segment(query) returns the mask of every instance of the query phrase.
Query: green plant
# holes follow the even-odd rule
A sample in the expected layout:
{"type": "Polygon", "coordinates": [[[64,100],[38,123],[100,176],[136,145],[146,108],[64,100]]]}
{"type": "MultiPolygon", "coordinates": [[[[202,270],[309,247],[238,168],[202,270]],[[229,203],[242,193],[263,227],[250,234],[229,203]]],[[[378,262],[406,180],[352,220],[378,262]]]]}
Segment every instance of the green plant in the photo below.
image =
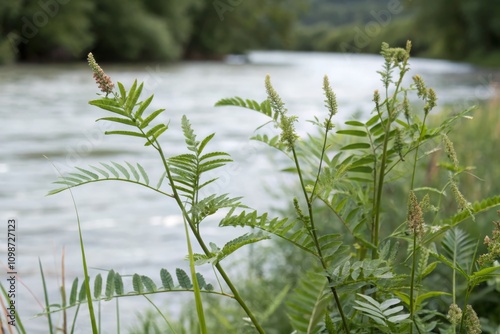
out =
{"type": "MultiPolygon", "coordinates": [[[[160,271],[161,288],[150,278],[136,273],[130,277],[134,291],[124,292],[122,275],[110,269],[107,275],[106,288],[102,292],[102,276],[94,277],[94,294],[90,290],[90,277],[84,278],[84,284],[78,292],[78,278],[74,281],[68,301],[61,308],[47,307],[47,314],[88,302],[92,323],[96,323],[92,303],[134,295],[147,298],[149,294],[182,291],[193,293],[197,312],[194,331],[208,333],[207,316],[221,317],[214,312],[206,312],[201,294],[233,299],[241,308],[255,332],[264,333],[263,323],[284,301],[291,325],[300,333],[424,333],[440,330],[451,333],[477,332],[480,320],[469,302],[474,287],[499,275],[500,266],[491,264],[493,257],[478,264],[478,244],[457,227],[478,213],[500,205],[500,195],[469,204],[458,187],[461,176],[467,169],[459,165],[452,143],[446,135],[452,128],[453,123],[467,115],[473,108],[452,115],[433,128],[427,124],[429,114],[436,107],[437,97],[418,75],[413,78],[413,84],[404,88],[403,80],[409,69],[410,42],[405,49],[382,45],[383,67],[381,73],[383,92],[375,91],[373,116],[366,121],[350,120],[335,134],[333,122],[337,109],[336,97],[326,76],[323,83],[327,113],[323,121],[316,117],[312,122],[320,129],[320,136],[301,141],[294,127],[297,117],[290,115],[267,75],[265,82],[267,100],[259,102],[238,97],[222,99],[215,105],[244,107],[266,115],[282,134],[273,138],[257,134],[254,138],[276,149],[288,158],[291,165],[287,170],[296,175],[300,189],[297,197],[289,198],[295,212],[289,217],[272,217],[267,213],[259,213],[226,194],[212,194],[202,197],[202,189],[216,180],[205,177],[207,172],[232,162],[227,152],[207,151],[214,133],[198,141],[187,117],[183,115],[181,125],[188,152],[167,158],[160,141],[169,124],[155,123],[164,109],[148,112],[153,96],[140,100],[143,86],[135,81],[128,90],[119,82],[117,93],[112,82],[89,54],[89,61],[100,89],[105,95],[89,103],[112,114],[97,120],[116,123],[121,129],[105,132],[109,135],[133,136],[157,153],[164,171],[156,186],[150,185],[150,177],[140,163],[103,163],[98,167],[79,168],[55,182],[64,186],[49,192],[53,194],[89,183],[114,180],[128,182],[145,187],[175,202],[183,216],[188,246],[189,273],[176,268],[177,286],[166,268],[160,271]],[[223,268],[222,261],[241,247],[272,237],[278,237],[310,258],[313,265],[303,272],[298,284],[289,294],[285,284],[274,297],[281,301],[264,310],[253,310],[223,268]],[[450,176],[441,189],[418,183],[418,166],[432,150],[441,148],[447,153],[450,162],[441,165],[450,176]],[[221,247],[207,242],[203,234],[203,221],[221,209],[227,213],[218,225],[251,227],[255,232],[244,234],[221,247]],[[396,221],[386,213],[387,189],[396,179],[405,184],[407,201],[406,218],[396,221]],[[452,290],[436,290],[425,282],[440,264],[450,268],[453,281],[452,290]],[[216,289],[194,270],[194,266],[208,263],[213,266],[218,283],[216,289]],[[450,217],[441,215],[441,202],[448,192],[452,193],[460,209],[450,217]],[[434,298],[450,296],[451,311],[434,309],[428,306],[434,298]],[[421,112],[412,110],[410,101],[415,95],[424,102],[421,112]],[[204,252],[200,254],[191,252],[191,235],[204,252]],[[329,218],[319,214],[319,209],[327,207],[329,218]]],[[[153,302],[171,332],[176,330],[153,302]]],[[[236,324],[227,328],[241,328],[236,324]]]]}

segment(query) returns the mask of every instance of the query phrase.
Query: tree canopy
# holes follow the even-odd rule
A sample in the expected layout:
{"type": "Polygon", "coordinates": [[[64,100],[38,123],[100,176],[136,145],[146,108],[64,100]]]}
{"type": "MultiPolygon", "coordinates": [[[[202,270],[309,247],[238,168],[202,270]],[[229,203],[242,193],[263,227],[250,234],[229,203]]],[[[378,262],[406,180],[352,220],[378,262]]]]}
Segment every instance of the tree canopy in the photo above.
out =
{"type": "Polygon", "coordinates": [[[348,52],[378,52],[382,40],[394,45],[403,45],[407,39],[413,40],[413,54],[459,60],[491,59],[498,64],[500,56],[500,1],[454,0],[248,0],[162,0],[5,0],[0,2],[0,63],[12,61],[58,61],[84,59],[89,50],[101,59],[112,61],[169,61],[184,58],[206,59],[217,58],[229,53],[241,53],[253,49],[285,49],[348,52]]]}

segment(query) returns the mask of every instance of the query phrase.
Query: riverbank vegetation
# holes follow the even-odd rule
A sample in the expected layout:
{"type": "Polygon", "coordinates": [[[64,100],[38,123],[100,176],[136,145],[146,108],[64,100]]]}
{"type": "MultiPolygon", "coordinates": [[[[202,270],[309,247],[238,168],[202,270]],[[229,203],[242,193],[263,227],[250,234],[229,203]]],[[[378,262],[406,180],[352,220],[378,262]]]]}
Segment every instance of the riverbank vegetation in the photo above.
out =
{"type": "Polygon", "coordinates": [[[272,49],[376,53],[382,41],[402,45],[408,38],[413,40],[413,54],[417,56],[467,61],[489,66],[500,66],[500,26],[497,19],[500,15],[500,3],[469,0],[412,1],[406,0],[357,0],[353,1],[301,0],[248,1],[242,0],[218,0],[214,1],[192,0],[163,2],[130,0],[124,1],[47,0],[30,2],[16,1],[5,1],[0,4],[0,63],[12,62],[67,61],[83,60],[86,54],[91,51],[105,61],[173,61],[181,59],[221,59],[224,55],[258,49],[272,49]]]}
{"type": "MultiPolygon", "coordinates": [[[[187,268],[158,268],[158,277],[118,272],[111,268],[103,275],[88,275],[85,242],[79,231],[84,276],[61,288],[61,301],[56,302],[46,292],[44,317],[48,320],[48,333],[61,328],[64,333],[72,333],[80,321],[89,323],[93,333],[109,332],[100,328],[100,304],[114,300],[117,306],[117,322],[126,315],[120,313],[118,299],[143,297],[151,302],[155,314],[145,313],[134,333],[216,333],[223,329],[229,333],[343,333],[495,333],[500,327],[497,301],[500,296],[500,223],[494,213],[500,204],[500,190],[494,181],[497,177],[495,140],[499,135],[497,118],[498,100],[478,108],[470,106],[439,108],[436,93],[418,74],[406,85],[403,80],[409,70],[411,42],[404,48],[392,48],[382,43],[381,88],[373,92],[373,109],[368,120],[351,119],[336,126],[337,97],[326,75],[323,81],[325,112],[311,119],[318,131],[301,139],[295,130],[297,118],[280,97],[269,76],[264,79],[265,100],[257,101],[236,97],[223,98],[215,104],[220,107],[249,109],[266,116],[280,132],[276,138],[257,133],[253,139],[271,147],[289,163],[285,171],[295,176],[297,185],[282,195],[290,204],[290,209],[275,214],[259,212],[244,205],[244,199],[226,194],[207,194],[204,187],[216,181],[206,174],[231,162],[230,155],[212,148],[211,141],[215,134],[198,139],[187,115],[182,117],[181,127],[186,147],[185,154],[166,156],[168,124],[157,121],[165,109],[148,110],[155,96],[142,96],[143,84],[136,82],[127,88],[106,75],[90,53],[89,62],[102,95],[89,103],[104,112],[98,121],[112,122],[116,126],[107,135],[133,137],[156,157],[165,172],[156,183],[139,162],[125,163],[103,162],[99,165],[79,167],[56,181],[52,196],[79,186],[98,187],[100,182],[123,181],[146,188],[175,203],[184,220],[187,268]],[[153,294],[168,294],[173,292],[191,295],[193,305],[173,322],[149,297],[153,294]],[[220,228],[243,228],[241,236],[223,245],[214,244],[205,230],[205,224],[216,213],[224,213],[218,221],[220,228]],[[249,271],[232,277],[226,270],[229,260],[247,266],[249,271]],[[53,322],[52,315],[69,312],[75,316],[61,324],[53,322]],[[213,276],[202,275],[196,270],[199,265],[213,268],[213,276]],[[88,308],[89,319],[77,319],[80,307],[88,308]],[[242,258],[232,256],[243,247],[253,249],[242,258]],[[262,247],[263,240],[276,241],[271,247],[262,247]],[[200,247],[201,253],[192,252],[193,243],[200,247]]],[[[40,263],[44,291],[46,283],[40,263]]]]}

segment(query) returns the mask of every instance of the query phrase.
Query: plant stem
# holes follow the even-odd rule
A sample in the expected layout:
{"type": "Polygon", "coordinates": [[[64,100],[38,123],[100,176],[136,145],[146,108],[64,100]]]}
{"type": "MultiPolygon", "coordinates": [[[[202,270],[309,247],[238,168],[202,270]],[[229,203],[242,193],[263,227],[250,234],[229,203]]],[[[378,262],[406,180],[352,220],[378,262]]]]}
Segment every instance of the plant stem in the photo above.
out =
{"type": "MultiPolygon", "coordinates": [[[[414,231],[413,236],[413,244],[412,265],[411,273],[410,290],[410,318],[413,322],[414,316],[414,287],[416,266],[416,262],[417,254],[416,255],[417,239],[418,235],[414,231]]],[[[410,334],[412,334],[413,330],[413,323],[410,327],[410,334]]]]}
{"type": "MultiPolygon", "coordinates": [[[[375,247],[372,253],[372,259],[378,258],[378,254],[377,250],[379,242],[380,216],[381,201],[384,182],[387,157],[387,150],[389,139],[389,134],[393,116],[395,111],[396,98],[400,90],[401,83],[406,72],[407,60],[405,60],[401,68],[400,76],[398,82],[396,83],[395,90],[390,101],[389,99],[388,87],[386,87],[386,107],[388,115],[387,122],[385,129],[381,165],[380,164],[379,180],[377,186],[376,193],[374,219],[372,230],[372,243],[375,247]]],[[[380,120],[383,122],[380,111],[377,107],[380,116],[380,120]]]]}
{"type": "MultiPolygon", "coordinates": [[[[324,259],[317,235],[314,221],[314,217],[312,207],[312,203],[313,193],[310,198],[308,197],[300,166],[296,152],[294,147],[292,147],[292,151],[294,162],[296,166],[302,190],[307,203],[309,217],[310,219],[310,227],[312,236],[315,246],[317,250],[319,259],[323,268],[327,274],[327,279],[329,284],[333,283],[329,274],[328,275],[327,267],[326,263],[324,259]]],[[[335,287],[330,284],[330,289],[333,295],[338,309],[341,316],[342,322],[346,333],[350,333],[348,325],[347,320],[343,311],[342,305],[339,297],[335,287]]]]}
{"type": "Polygon", "coordinates": [[[187,244],[189,257],[190,266],[190,270],[193,283],[193,288],[195,297],[196,309],[198,317],[199,322],[200,330],[202,334],[207,334],[206,324],[201,296],[200,290],[195,270],[194,260],[189,233],[188,226],[186,219],[184,219],[184,224],[187,244]]]}

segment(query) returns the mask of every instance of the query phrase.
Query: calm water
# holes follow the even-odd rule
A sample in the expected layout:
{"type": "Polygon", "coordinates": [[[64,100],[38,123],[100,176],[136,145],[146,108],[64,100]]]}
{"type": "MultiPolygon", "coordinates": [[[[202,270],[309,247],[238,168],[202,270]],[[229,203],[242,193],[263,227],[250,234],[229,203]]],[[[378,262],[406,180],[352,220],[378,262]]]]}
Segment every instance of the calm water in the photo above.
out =
{"type": "MultiPolygon", "coordinates": [[[[28,333],[46,333],[45,319],[30,319],[41,310],[43,297],[37,259],[43,263],[53,303],[59,303],[57,290],[61,282],[61,256],[64,251],[66,284],[70,285],[74,277],[82,277],[75,212],[68,192],[46,197],[57,175],[53,165],[63,173],[70,171],[73,165],[85,166],[99,162],[140,162],[150,174],[151,183],[156,182],[162,171],[153,149],[144,149],[138,140],[109,136],[104,138],[101,131],[110,125],[93,122],[105,114],[86,103],[96,97],[97,90],[86,64],[72,65],[26,65],[0,68],[0,114],[2,121],[0,136],[0,216],[5,225],[9,216],[18,219],[17,267],[21,280],[29,289],[19,283],[17,301],[28,333]]],[[[189,117],[199,138],[217,132],[210,149],[229,151],[235,160],[233,165],[216,173],[220,180],[210,190],[244,197],[248,205],[263,210],[271,208],[267,189],[287,181],[272,171],[277,161],[269,157],[270,150],[248,140],[256,127],[268,120],[254,112],[231,107],[213,108],[214,102],[223,97],[241,96],[261,101],[265,98],[264,77],[268,73],[289,110],[304,120],[323,114],[322,76],[328,74],[339,101],[338,124],[355,114],[366,117],[371,110],[371,93],[382,85],[375,71],[381,68],[382,60],[379,56],[308,53],[260,52],[251,54],[249,63],[241,64],[221,63],[183,63],[172,65],[157,64],[130,66],[102,65],[114,81],[121,81],[128,87],[135,78],[144,81],[146,94],[156,93],[152,108],[166,107],[165,121],[170,120],[170,129],[163,136],[164,148],[170,156],[184,152],[179,123],[183,113],[189,117]]],[[[181,216],[172,201],[139,187],[124,183],[110,182],[75,188],[74,194],[81,220],[89,265],[93,268],[114,269],[123,275],[138,272],[159,280],[158,270],[164,266],[173,273],[176,267],[188,268],[183,258],[186,252],[181,216]]],[[[417,59],[413,59],[411,75],[419,73],[429,86],[435,87],[441,105],[452,102],[467,105],[490,97],[491,73],[465,64],[417,59]]],[[[204,232],[208,240],[220,245],[243,232],[235,229],[218,229],[215,220],[206,224],[204,232]]],[[[149,306],[141,299],[121,299],[123,329],[134,322],[136,313],[149,306]]],[[[114,302],[103,304],[105,332],[114,333],[114,302]]],[[[174,304],[185,298],[174,293],[156,299],[160,305],[174,304]]],[[[6,264],[6,236],[2,231],[0,257],[1,264],[6,264]]],[[[78,333],[87,333],[89,326],[82,322],[78,333]]],[[[215,283],[208,267],[204,268],[209,282],[215,283]]],[[[92,278],[100,271],[92,269],[92,278]]],[[[82,307],[81,320],[86,318],[82,307]]],[[[302,133],[308,128],[298,126],[302,133]]]]}

